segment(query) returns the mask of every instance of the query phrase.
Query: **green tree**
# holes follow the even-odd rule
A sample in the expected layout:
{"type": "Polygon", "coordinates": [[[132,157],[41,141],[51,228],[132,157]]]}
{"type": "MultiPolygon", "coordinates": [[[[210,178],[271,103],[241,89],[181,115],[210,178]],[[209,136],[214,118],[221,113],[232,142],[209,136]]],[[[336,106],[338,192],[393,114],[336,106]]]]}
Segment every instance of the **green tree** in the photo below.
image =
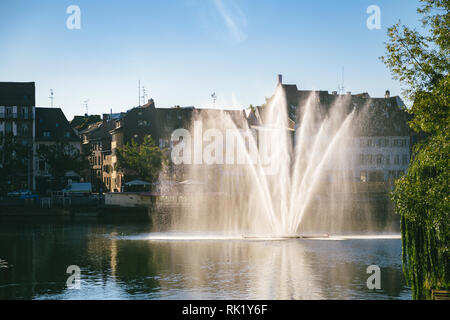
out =
{"type": "Polygon", "coordinates": [[[409,112],[413,115],[409,125],[416,131],[427,133],[428,137],[415,147],[412,162],[405,176],[399,179],[392,194],[396,209],[401,217],[401,228],[403,248],[403,265],[405,276],[413,291],[413,298],[418,299],[431,298],[431,289],[449,289],[449,235],[450,145],[449,127],[450,87],[449,69],[450,63],[450,0],[421,0],[422,4],[418,11],[422,16],[422,32],[397,24],[388,29],[387,55],[380,58],[391,70],[394,77],[404,85],[404,94],[413,103],[409,112]]]}
{"type": "Polygon", "coordinates": [[[0,135],[0,140],[2,144],[0,147],[0,193],[4,194],[11,191],[16,191],[25,188],[25,184],[27,183],[28,167],[30,165],[29,161],[31,152],[30,146],[21,144],[12,134],[7,134],[5,135],[0,135]]]}
{"type": "Polygon", "coordinates": [[[117,156],[120,169],[127,169],[133,171],[139,178],[152,183],[158,180],[159,174],[165,161],[164,151],[156,145],[150,135],[144,137],[144,141],[140,144],[134,139],[123,147],[118,149],[117,156]]]}
{"type": "Polygon", "coordinates": [[[62,141],[49,145],[41,144],[37,152],[38,159],[43,161],[47,164],[49,172],[55,180],[55,188],[60,188],[64,187],[64,180],[65,174],[69,171],[73,171],[80,174],[82,170],[88,168],[89,164],[85,156],[82,155],[76,147],[64,141],[62,141]]]}

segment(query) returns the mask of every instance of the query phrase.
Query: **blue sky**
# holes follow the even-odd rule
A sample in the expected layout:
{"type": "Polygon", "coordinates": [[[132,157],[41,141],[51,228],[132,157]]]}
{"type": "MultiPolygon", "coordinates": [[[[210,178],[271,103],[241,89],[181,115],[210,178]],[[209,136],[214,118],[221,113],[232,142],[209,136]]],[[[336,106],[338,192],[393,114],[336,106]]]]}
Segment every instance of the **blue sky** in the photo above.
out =
{"type": "Polygon", "coordinates": [[[89,113],[121,112],[138,104],[138,79],[159,107],[170,107],[174,105],[207,107],[212,105],[211,93],[216,92],[218,99],[216,105],[223,107],[244,107],[261,104],[274,92],[277,74],[283,74],[284,82],[295,84],[302,89],[336,90],[341,80],[342,67],[345,67],[345,88],[355,93],[368,92],[372,96],[382,96],[387,88],[395,95],[402,93],[399,85],[377,57],[383,55],[387,28],[399,20],[408,25],[418,25],[417,0],[149,0],[145,1],[131,0],[35,0],[0,0],[0,81],[36,81],[37,106],[50,106],[49,89],[55,89],[55,106],[60,106],[70,120],[74,114],[84,114],[83,101],[89,99],[89,113]],[[81,11],[81,30],[70,30],[66,27],[67,7],[74,4],[79,6],[81,11]],[[369,15],[365,12],[369,5],[378,5],[381,10],[381,30],[369,30],[365,24],[369,15]]]}

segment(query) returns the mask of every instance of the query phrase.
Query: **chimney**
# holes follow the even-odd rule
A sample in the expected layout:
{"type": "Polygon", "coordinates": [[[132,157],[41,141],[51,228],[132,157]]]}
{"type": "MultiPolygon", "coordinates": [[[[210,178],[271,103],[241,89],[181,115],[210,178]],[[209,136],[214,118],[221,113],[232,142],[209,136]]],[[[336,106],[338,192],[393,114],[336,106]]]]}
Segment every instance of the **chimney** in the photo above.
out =
{"type": "Polygon", "coordinates": [[[346,93],[349,97],[351,95],[351,91],[347,91],[348,92],[346,93]]]}
{"type": "Polygon", "coordinates": [[[332,91],[332,95],[335,96],[337,96],[337,91],[332,91]]]}
{"type": "Polygon", "coordinates": [[[282,79],[282,74],[278,74],[278,85],[282,85],[283,84],[282,79]]]}
{"type": "Polygon", "coordinates": [[[386,90],[385,94],[385,98],[390,98],[390,91],[388,90],[386,90]]]}

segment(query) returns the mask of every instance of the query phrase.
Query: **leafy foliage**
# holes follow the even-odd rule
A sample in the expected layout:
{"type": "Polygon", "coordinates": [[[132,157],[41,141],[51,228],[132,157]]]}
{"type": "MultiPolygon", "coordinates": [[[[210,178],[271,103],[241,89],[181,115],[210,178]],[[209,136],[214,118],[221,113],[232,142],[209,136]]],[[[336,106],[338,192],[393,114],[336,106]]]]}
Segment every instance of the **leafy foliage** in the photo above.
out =
{"type": "Polygon", "coordinates": [[[409,111],[413,116],[410,125],[415,131],[428,133],[429,138],[415,148],[413,160],[406,175],[397,181],[392,196],[397,211],[401,216],[401,227],[403,246],[403,264],[405,276],[413,291],[413,298],[418,299],[431,298],[431,289],[449,289],[449,218],[450,206],[449,202],[450,178],[450,139],[449,135],[450,79],[448,74],[450,63],[450,0],[421,0],[424,4],[417,10],[423,16],[422,23],[425,30],[423,35],[399,23],[388,29],[389,40],[386,45],[387,55],[381,58],[391,71],[395,79],[399,79],[405,87],[405,95],[414,103],[409,111]]]}
{"type": "Polygon", "coordinates": [[[2,143],[0,150],[0,193],[4,194],[11,191],[16,191],[24,188],[23,182],[27,180],[26,174],[24,177],[19,177],[17,173],[27,173],[28,163],[30,158],[31,150],[29,146],[21,144],[11,133],[4,136],[0,136],[0,140],[2,143]]]}
{"type": "Polygon", "coordinates": [[[416,156],[408,171],[407,175],[397,181],[392,197],[396,205],[396,210],[401,216],[401,228],[403,243],[403,266],[405,274],[413,290],[414,298],[430,298],[431,289],[436,288],[445,289],[449,287],[449,263],[450,259],[449,248],[449,230],[450,198],[449,194],[450,186],[450,138],[440,135],[432,138],[426,143],[417,147],[416,156]]]}
{"type": "Polygon", "coordinates": [[[158,180],[159,174],[165,160],[164,152],[154,142],[150,135],[144,137],[144,141],[140,144],[134,139],[123,147],[118,149],[117,155],[120,168],[133,171],[139,178],[152,183],[158,180]]]}
{"type": "Polygon", "coordinates": [[[433,0],[421,0],[425,4],[417,11],[423,14],[422,24],[426,31],[426,35],[422,35],[416,30],[397,24],[388,29],[389,40],[386,45],[387,55],[380,58],[390,69],[394,78],[400,80],[405,87],[404,93],[409,100],[413,101],[413,105],[410,111],[414,116],[411,125],[414,130],[435,133],[448,128],[449,120],[449,87],[450,81],[448,72],[450,65],[450,0],[437,1],[433,0]]]}
{"type": "Polygon", "coordinates": [[[72,145],[64,141],[53,144],[49,145],[43,144],[39,146],[38,152],[38,159],[45,161],[45,162],[49,168],[48,170],[55,180],[56,184],[55,187],[58,188],[64,187],[63,182],[65,174],[69,171],[74,171],[79,174],[84,169],[88,168],[89,164],[86,158],[72,145]]]}

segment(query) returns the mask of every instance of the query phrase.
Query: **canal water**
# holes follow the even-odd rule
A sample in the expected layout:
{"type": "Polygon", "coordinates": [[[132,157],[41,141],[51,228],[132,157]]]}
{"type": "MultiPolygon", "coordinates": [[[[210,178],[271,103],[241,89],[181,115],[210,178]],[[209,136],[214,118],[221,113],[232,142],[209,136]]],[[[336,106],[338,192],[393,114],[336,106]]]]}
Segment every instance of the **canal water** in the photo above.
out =
{"type": "Polygon", "coordinates": [[[411,292],[405,283],[401,268],[401,240],[394,236],[335,237],[317,240],[257,240],[229,239],[209,237],[174,237],[170,235],[149,235],[151,227],[145,224],[108,224],[86,223],[37,224],[0,222],[0,299],[411,299],[411,292]],[[367,268],[372,265],[380,267],[381,290],[368,290],[367,279],[372,275],[367,273],[367,268]],[[78,266],[80,271],[79,289],[70,286],[77,283],[73,277],[67,281],[70,276],[67,272],[68,266],[78,266]]]}

